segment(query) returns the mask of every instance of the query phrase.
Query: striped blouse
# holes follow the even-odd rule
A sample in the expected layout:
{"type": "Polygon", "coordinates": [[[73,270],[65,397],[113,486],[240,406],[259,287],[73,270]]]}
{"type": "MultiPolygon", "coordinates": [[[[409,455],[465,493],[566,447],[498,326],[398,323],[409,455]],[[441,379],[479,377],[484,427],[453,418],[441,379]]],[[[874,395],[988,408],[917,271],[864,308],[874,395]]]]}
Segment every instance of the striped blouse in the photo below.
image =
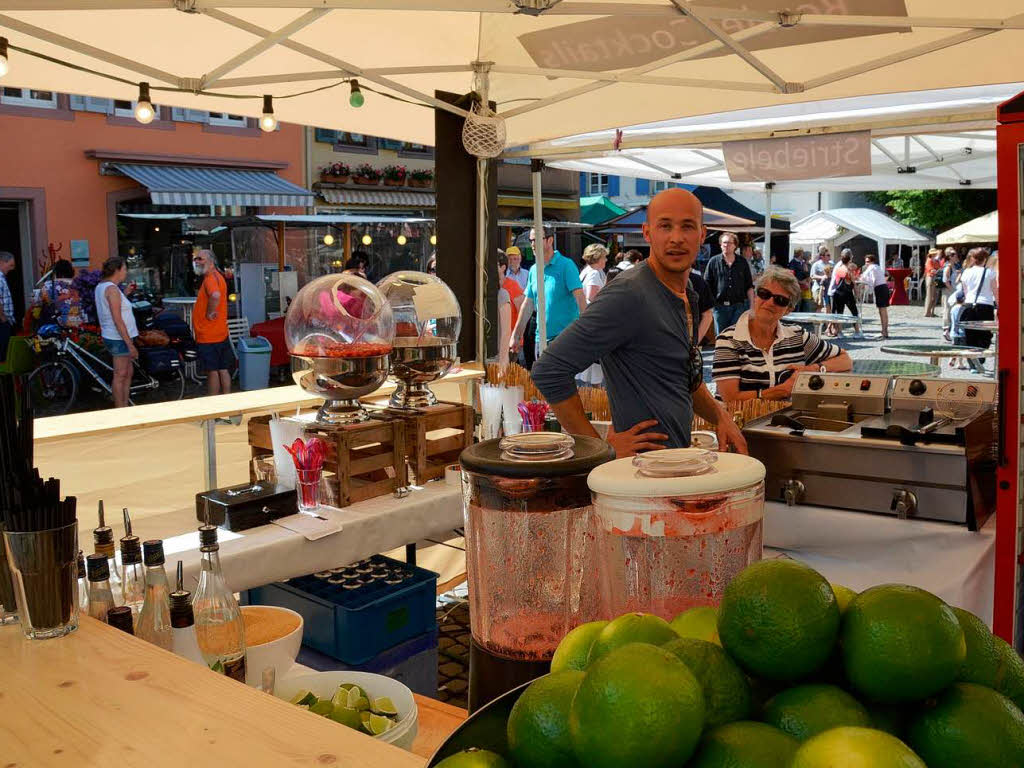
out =
{"type": "Polygon", "coordinates": [[[842,350],[836,345],[826,341],[798,326],[779,323],[776,340],[767,354],[754,345],[750,337],[748,321],[750,315],[749,311],[741,315],[736,324],[722,332],[717,338],[712,373],[713,380],[739,379],[739,390],[744,391],[769,388],[777,384],[779,375],[787,366],[817,364],[841,354],[842,350]]]}

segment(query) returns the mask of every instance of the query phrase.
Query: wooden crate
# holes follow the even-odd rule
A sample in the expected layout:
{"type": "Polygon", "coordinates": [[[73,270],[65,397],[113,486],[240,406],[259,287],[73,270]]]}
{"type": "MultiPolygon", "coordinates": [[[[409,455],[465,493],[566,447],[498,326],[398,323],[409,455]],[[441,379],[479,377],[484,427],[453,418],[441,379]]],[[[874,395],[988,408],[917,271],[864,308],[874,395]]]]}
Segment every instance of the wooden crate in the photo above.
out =
{"type": "MultiPolygon", "coordinates": [[[[313,424],[305,431],[308,436],[316,435],[326,442],[328,448],[323,470],[329,473],[336,499],[336,506],[342,507],[371,498],[388,494],[408,485],[408,472],[405,459],[407,427],[405,421],[380,413],[365,423],[333,427],[324,427],[313,424]]],[[[270,435],[269,416],[251,418],[248,425],[248,435],[253,457],[269,455],[273,452],[270,435]]]]}
{"type": "Polygon", "coordinates": [[[409,410],[385,408],[384,412],[393,417],[403,419],[406,424],[406,454],[411,472],[418,483],[443,477],[446,466],[457,461],[462,451],[473,443],[475,422],[475,412],[472,406],[459,403],[439,402],[435,405],[409,410]],[[429,433],[442,429],[455,430],[454,434],[430,437],[429,433]]]}

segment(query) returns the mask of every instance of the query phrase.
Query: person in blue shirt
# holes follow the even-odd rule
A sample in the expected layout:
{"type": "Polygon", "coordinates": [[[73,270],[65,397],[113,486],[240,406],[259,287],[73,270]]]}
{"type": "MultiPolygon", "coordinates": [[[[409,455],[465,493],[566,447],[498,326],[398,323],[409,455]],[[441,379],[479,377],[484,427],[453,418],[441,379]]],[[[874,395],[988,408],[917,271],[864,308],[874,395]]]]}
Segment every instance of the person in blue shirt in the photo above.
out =
{"type": "MultiPolygon", "coordinates": [[[[578,318],[586,306],[579,270],[575,263],[558,252],[555,248],[553,231],[543,228],[543,251],[545,256],[544,279],[546,341],[550,342],[578,318]]],[[[524,300],[519,311],[519,316],[510,340],[510,349],[516,351],[521,343],[526,326],[532,315],[537,302],[537,264],[530,268],[524,300]]],[[[531,230],[530,241],[534,244],[536,235],[531,230]]],[[[539,328],[536,336],[539,347],[540,335],[539,328]]]]}

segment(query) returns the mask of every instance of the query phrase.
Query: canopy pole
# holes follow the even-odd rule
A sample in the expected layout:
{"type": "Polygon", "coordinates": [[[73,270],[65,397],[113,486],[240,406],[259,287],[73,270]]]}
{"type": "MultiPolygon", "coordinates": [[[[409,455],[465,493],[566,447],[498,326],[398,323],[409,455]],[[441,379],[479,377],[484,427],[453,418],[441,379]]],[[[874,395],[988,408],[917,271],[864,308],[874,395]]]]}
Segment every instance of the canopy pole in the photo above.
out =
{"type": "Polygon", "coordinates": [[[285,268],[286,255],[285,242],[285,223],[283,222],[278,222],[277,229],[278,251],[278,271],[283,272],[285,268]]]}
{"type": "Polygon", "coordinates": [[[537,349],[538,358],[546,346],[546,293],[544,289],[545,248],[543,224],[542,197],[542,171],[544,167],[544,161],[539,159],[531,159],[534,231],[534,245],[533,249],[536,267],[537,313],[538,342],[537,349]]]}
{"type": "MultiPolygon", "coordinates": [[[[475,296],[476,313],[475,318],[476,359],[483,369],[486,365],[487,352],[486,333],[486,317],[487,311],[485,287],[489,254],[487,208],[488,158],[477,157],[476,163],[477,177],[477,209],[476,213],[477,239],[475,296]]],[[[480,63],[474,63],[474,89],[484,107],[488,106],[489,90],[489,79],[488,68],[480,63]]]]}
{"type": "Polygon", "coordinates": [[[769,182],[765,184],[765,197],[766,201],[765,224],[764,228],[765,236],[765,245],[763,259],[765,267],[771,263],[772,207],[772,191],[774,186],[774,182],[769,182]]]}

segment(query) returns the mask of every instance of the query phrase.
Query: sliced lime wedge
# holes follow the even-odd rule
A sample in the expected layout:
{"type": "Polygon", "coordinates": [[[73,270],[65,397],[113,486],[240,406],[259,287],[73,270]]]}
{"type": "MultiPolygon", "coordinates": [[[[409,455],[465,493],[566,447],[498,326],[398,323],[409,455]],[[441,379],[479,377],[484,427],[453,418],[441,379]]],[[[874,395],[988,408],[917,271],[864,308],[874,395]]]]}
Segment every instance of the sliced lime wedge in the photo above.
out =
{"type": "Polygon", "coordinates": [[[390,697],[381,697],[373,700],[369,709],[375,714],[387,716],[397,716],[398,712],[390,697]]]}
{"type": "Polygon", "coordinates": [[[310,691],[305,689],[302,689],[295,694],[290,701],[291,704],[304,705],[312,705],[318,701],[317,697],[310,691]]]}
{"type": "Polygon", "coordinates": [[[369,718],[363,728],[370,734],[376,736],[383,734],[396,725],[388,718],[384,716],[371,713],[369,718]]]}
{"type": "Polygon", "coordinates": [[[338,707],[337,705],[329,716],[330,719],[354,729],[359,729],[362,724],[360,713],[356,710],[345,707],[338,707]]]}
{"type": "Polygon", "coordinates": [[[325,716],[331,715],[335,708],[331,702],[325,699],[319,700],[309,706],[310,711],[318,715],[325,716]]]}

